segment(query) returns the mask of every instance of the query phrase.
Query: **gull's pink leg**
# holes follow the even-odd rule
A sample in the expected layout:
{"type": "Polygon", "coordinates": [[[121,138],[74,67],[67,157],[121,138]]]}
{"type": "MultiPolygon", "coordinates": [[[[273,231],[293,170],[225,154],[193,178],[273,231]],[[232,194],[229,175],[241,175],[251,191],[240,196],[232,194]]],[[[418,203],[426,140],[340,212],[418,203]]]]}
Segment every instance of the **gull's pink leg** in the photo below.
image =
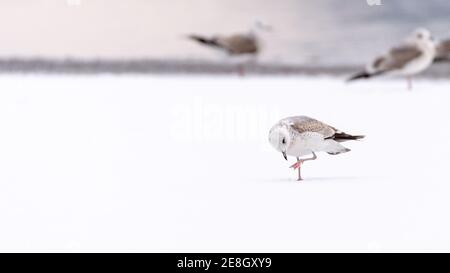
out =
{"type": "Polygon", "coordinates": [[[297,157],[297,162],[291,166],[289,167],[291,168],[295,169],[294,170],[298,168],[300,168],[301,164],[302,164],[302,160],[297,157]]]}
{"type": "Polygon", "coordinates": [[[238,74],[240,77],[244,77],[245,75],[245,65],[243,64],[239,64],[238,67],[238,74]]]}
{"type": "Polygon", "coordinates": [[[303,180],[301,176],[301,164],[305,161],[300,161],[300,160],[297,156],[297,163],[299,163],[298,166],[298,177],[297,181],[301,181],[303,180]]]}
{"type": "Polygon", "coordinates": [[[412,77],[411,76],[407,76],[407,82],[408,90],[411,91],[412,89],[412,77]]]}
{"type": "Polygon", "coordinates": [[[312,151],[313,157],[304,159],[299,159],[301,158],[297,157],[297,162],[291,166],[289,168],[298,169],[298,180],[296,181],[300,181],[303,180],[301,176],[301,166],[304,162],[317,159],[317,157],[315,153],[313,152],[312,151]]]}

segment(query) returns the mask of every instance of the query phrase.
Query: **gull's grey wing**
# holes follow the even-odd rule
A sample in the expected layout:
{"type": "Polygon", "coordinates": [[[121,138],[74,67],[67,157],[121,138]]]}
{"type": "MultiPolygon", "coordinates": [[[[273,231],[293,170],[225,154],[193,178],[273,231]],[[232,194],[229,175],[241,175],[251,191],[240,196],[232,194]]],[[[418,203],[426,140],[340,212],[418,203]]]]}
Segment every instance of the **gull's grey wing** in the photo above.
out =
{"type": "Polygon", "coordinates": [[[249,35],[237,34],[226,37],[221,37],[218,39],[218,43],[231,54],[257,53],[259,50],[258,42],[256,38],[256,37],[249,35]]]}
{"type": "Polygon", "coordinates": [[[308,132],[314,132],[323,135],[324,139],[332,139],[338,142],[343,142],[351,140],[357,140],[366,137],[362,135],[351,135],[343,132],[331,126],[319,121],[309,117],[305,116],[295,116],[297,117],[292,117],[282,120],[283,123],[287,123],[296,133],[300,134],[308,132]]]}
{"type": "Polygon", "coordinates": [[[324,136],[324,138],[329,138],[334,136],[338,132],[335,128],[324,123],[309,117],[305,116],[298,116],[296,117],[292,117],[285,119],[294,131],[300,134],[307,132],[313,132],[318,133],[324,136]]]}
{"type": "Polygon", "coordinates": [[[378,71],[389,71],[393,70],[402,69],[406,65],[415,59],[421,56],[423,53],[419,48],[414,45],[408,45],[410,44],[392,48],[388,54],[377,58],[372,64],[373,70],[378,71]]]}

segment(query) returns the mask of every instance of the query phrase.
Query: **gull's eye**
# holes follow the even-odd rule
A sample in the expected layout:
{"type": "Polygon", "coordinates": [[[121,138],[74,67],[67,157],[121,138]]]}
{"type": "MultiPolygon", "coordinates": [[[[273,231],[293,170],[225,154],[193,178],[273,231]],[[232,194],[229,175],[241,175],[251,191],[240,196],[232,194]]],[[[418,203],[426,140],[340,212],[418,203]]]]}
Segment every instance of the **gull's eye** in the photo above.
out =
{"type": "Polygon", "coordinates": [[[420,32],[417,36],[418,39],[422,39],[423,37],[423,36],[420,32]]]}
{"type": "Polygon", "coordinates": [[[282,144],[286,144],[286,141],[284,137],[282,140],[282,144]]]}

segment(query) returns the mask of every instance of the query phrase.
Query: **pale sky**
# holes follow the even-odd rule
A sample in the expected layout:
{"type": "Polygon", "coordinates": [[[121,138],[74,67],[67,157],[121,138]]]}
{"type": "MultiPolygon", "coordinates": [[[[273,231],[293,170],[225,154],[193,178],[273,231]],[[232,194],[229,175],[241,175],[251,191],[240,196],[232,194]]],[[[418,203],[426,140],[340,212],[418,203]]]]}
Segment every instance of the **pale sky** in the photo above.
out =
{"type": "Polygon", "coordinates": [[[266,34],[263,38],[264,48],[261,59],[271,61],[293,61],[303,62],[320,58],[331,59],[336,56],[345,58],[354,56],[354,52],[364,52],[372,54],[394,41],[398,40],[419,25],[431,26],[440,31],[450,29],[448,15],[442,7],[450,7],[448,0],[433,0],[383,1],[383,7],[369,7],[365,0],[319,0],[315,1],[305,0],[0,0],[0,57],[111,58],[188,58],[211,59],[218,58],[216,51],[205,49],[183,38],[187,33],[214,34],[224,34],[249,30],[254,21],[258,20],[273,26],[275,32],[266,34]],[[429,10],[425,10],[422,3],[426,3],[429,10]],[[333,53],[339,51],[339,55],[333,53]]]}
{"type": "Polygon", "coordinates": [[[284,34],[293,32],[298,26],[299,15],[308,16],[307,7],[303,6],[301,11],[296,0],[273,1],[255,0],[93,0],[2,0],[0,4],[0,33],[3,38],[0,47],[0,56],[33,56],[110,57],[146,57],[171,56],[180,57],[202,55],[206,52],[196,45],[183,39],[184,35],[193,32],[209,34],[247,31],[256,19],[275,25],[278,30],[276,34],[277,40],[290,39],[298,39],[284,34]]]}

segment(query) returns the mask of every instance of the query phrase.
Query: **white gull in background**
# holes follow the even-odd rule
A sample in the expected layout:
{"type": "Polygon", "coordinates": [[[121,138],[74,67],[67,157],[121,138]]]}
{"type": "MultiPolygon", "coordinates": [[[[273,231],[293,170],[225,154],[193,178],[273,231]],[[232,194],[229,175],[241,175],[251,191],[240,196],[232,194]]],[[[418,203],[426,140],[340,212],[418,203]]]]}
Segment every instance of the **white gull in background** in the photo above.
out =
{"type": "Polygon", "coordinates": [[[301,165],[306,161],[317,159],[316,152],[326,152],[333,155],[349,152],[350,150],[339,143],[346,141],[362,139],[365,136],[347,134],[333,127],[312,118],[305,116],[295,116],[286,118],[281,120],[275,125],[271,129],[269,133],[269,141],[276,150],[282,153],[286,161],[288,155],[296,157],[297,161],[291,168],[298,169],[298,181],[302,180],[301,171],[301,165]],[[301,156],[309,155],[312,154],[312,158],[300,159],[301,156]]]}
{"type": "Polygon", "coordinates": [[[412,90],[412,76],[417,74],[425,70],[432,64],[436,54],[435,44],[429,30],[423,28],[419,28],[412,33],[405,41],[404,43],[391,49],[385,54],[377,57],[368,65],[365,70],[351,77],[349,81],[358,79],[369,78],[380,75],[385,74],[397,76],[406,76],[408,83],[408,89],[412,90]]]}

